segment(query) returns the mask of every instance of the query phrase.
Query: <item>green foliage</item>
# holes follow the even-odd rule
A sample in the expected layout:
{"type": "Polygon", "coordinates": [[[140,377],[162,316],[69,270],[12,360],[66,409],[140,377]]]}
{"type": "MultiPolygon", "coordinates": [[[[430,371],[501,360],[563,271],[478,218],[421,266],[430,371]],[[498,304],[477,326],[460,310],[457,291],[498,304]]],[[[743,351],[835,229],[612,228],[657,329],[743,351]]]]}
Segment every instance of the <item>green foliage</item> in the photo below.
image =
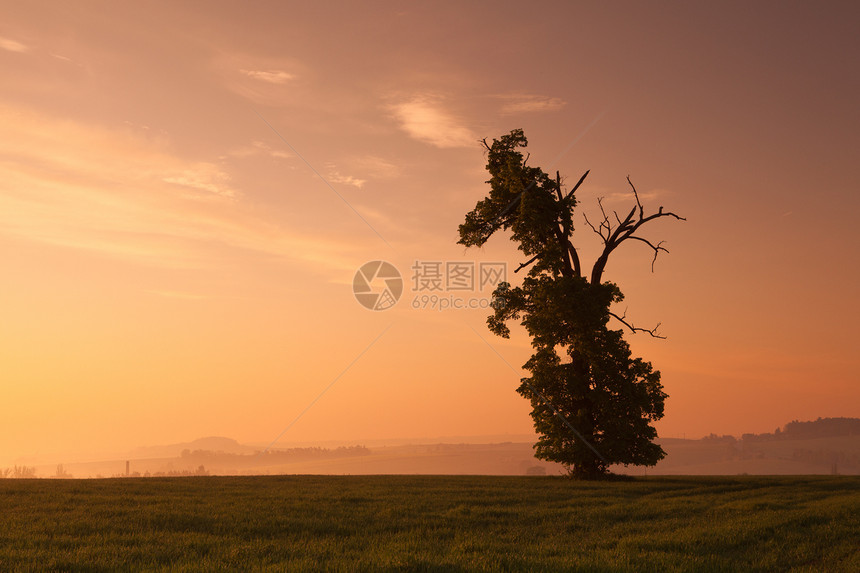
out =
{"type": "MultiPolygon", "coordinates": [[[[517,391],[531,401],[534,424],[540,438],[535,447],[538,458],[565,464],[572,476],[590,478],[604,476],[611,464],[655,465],[666,453],[652,441],[658,435],[651,423],[663,417],[665,395],[660,380],[660,373],[639,358],[633,358],[621,331],[609,329],[610,306],[624,299],[620,289],[612,282],[593,283],[583,276],[577,251],[571,242],[576,188],[564,194],[560,176],[553,179],[538,167],[529,167],[520,149],[528,145],[523,131],[518,129],[487,145],[490,193],[469,212],[459,230],[461,245],[482,246],[494,232],[510,230],[510,238],[529,259],[531,267],[519,288],[502,282],[495,291],[488,325],[493,334],[510,337],[509,321],[519,321],[530,335],[535,353],[523,367],[532,374],[523,380],[517,391]],[[581,436],[574,435],[567,424],[572,425],[581,436]]],[[[611,222],[606,223],[605,247],[591,276],[600,276],[610,253],[626,236],[610,233],[611,222]]],[[[631,235],[644,222],[640,205],[640,220],[627,226],[631,235]]]]}
{"type": "Polygon", "coordinates": [[[578,482],[548,477],[416,476],[270,476],[264,477],[211,477],[86,480],[1,480],[0,490],[0,571],[464,571],[860,571],[856,536],[860,513],[860,480],[856,477],[778,477],[648,478],[626,481],[578,482]]]}
{"type": "Polygon", "coordinates": [[[563,257],[555,236],[558,224],[571,227],[571,215],[575,202],[574,196],[560,201],[555,195],[559,184],[538,167],[528,167],[522,154],[517,149],[528,144],[522,129],[518,129],[494,141],[488,152],[487,170],[491,173],[489,196],[478,202],[474,210],[467,214],[465,222],[459,227],[460,239],[458,243],[467,246],[481,246],[499,229],[512,231],[512,240],[517,242],[521,251],[527,256],[542,255],[531,273],[549,270],[560,272],[559,265],[563,257]]]}
{"type": "Polygon", "coordinates": [[[533,375],[518,388],[519,394],[531,399],[535,427],[540,436],[535,448],[537,457],[562,463],[580,477],[591,477],[606,470],[605,462],[596,458],[587,446],[575,438],[559,418],[542,403],[544,399],[555,405],[572,425],[585,435],[608,462],[642,465],[652,465],[664,456],[662,448],[652,442],[657,433],[650,423],[662,417],[664,398],[659,373],[653,371],[650,363],[631,358],[629,347],[618,331],[603,329],[595,332],[593,339],[582,342],[568,349],[569,361],[562,362],[555,350],[542,346],[524,366],[533,375]],[[533,391],[539,389],[540,397],[533,391]]]}

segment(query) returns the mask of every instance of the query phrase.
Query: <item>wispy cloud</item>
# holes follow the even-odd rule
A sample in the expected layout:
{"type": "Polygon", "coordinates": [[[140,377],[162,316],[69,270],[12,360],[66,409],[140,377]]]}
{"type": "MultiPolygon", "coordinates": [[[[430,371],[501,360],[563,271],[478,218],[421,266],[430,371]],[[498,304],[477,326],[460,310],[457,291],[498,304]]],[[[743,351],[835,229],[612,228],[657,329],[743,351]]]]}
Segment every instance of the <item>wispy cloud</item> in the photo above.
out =
{"type": "Polygon", "coordinates": [[[399,121],[401,128],[413,138],[440,148],[453,148],[474,146],[479,138],[468,128],[461,123],[455,116],[444,108],[438,98],[432,98],[420,96],[391,106],[395,118],[399,121]]]}
{"type": "Polygon", "coordinates": [[[544,112],[549,112],[558,111],[566,105],[566,102],[560,98],[530,94],[512,94],[497,96],[504,101],[501,110],[503,114],[509,115],[521,113],[544,112]]]}
{"type": "Polygon", "coordinates": [[[259,105],[279,107],[297,98],[297,92],[305,93],[301,90],[306,88],[301,80],[307,76],[307,68],[298,60],[284,56],[274,57],[258,54],[238,52],[232,50],[215,53],[209,64],[213,79],[219,82],[227,89],[259,105]]]}
{"type": "MultiPolygon", "coordinates": [[[[165,182],[180,186],[191,190],[200,191],[221,197],[232,198],[237,197],[237,192],[229,186],[230,176],[211,163],[199,163],[162,179],[165,182]]],[[[191,197],[200,198],[198,194],[191,197]]]]}
{"type": "Polygon", "coordinates": [[[397,176],[401,170],[396,165],[382,158],[372,155],[356,156],[344,160],[345,168],[354,173],[358,172],[362,177],[342,174],[339,168],[332,163],[327,164],[327,173],[326,178],[329,182],[353,186],[361,190],[370,179],[390,179],[397,176]]]}
{"type": "Polygon", "coordinates": [[[233,149],[227,153],[224,157],[230,156],[235,157],[248,157],[258,155],[264,155],[280,159],[286,159],[294,157],[288,152],[274,148],[262,141],[253,141],[251,144],[233,149]]]}
{"type": "MultiPolygon", "coordinates": [[[[599,198],[603,201],[604,205],[611,205],[623,203],[627,204],[631,207],[635,205],[635,198],[631,189],[615,189],[611,190],[601,187],[594,187],[581,194],[581,200],[586,202],[595,201],[599,198]]],[[[653,189],[648,191],[637,190],[638,195],[640,200],[647,210],[649,206],[648,202],[656,200],[670,193],[664,189],[653,189]]]]}
{"type": "Polygon", "coordinates": [[[241,69],[240,72],[245,75],[251,78],[265,82],[275,84],[284,84],[295,78],[295,75],[281,70],[255,70],[241,69]]]}
{"type": "Polygon", "coordinates": [[[264,153],[272,157],[285,159],[293,157],[293,155],[287,152],[280,149],[276,149],[263,142],[259,141],[254,141],[252,145],[256,148],[260,150],[264,153]]]}
{"type": "Polygon", "coordinates": [[[257,206],[243,203],[242,193],[230,186],[231,178],[224,168],[212,163],[191,161],[168,153],[168,147],[124,130],[114,131],[1,106],[0,117],[6,137],[0,139],[0,182],[0,235],[73,249],[83,250],[134,263],[175,268],[210,267],[230,249],[304,263],[314,270],[332,274],[354,271],[354,253],[362,247],[344,238],[313,236],[284,227],[279,221],[267,219],[257,206]]]}
{"type": "Polygon", "coordinates": [[[331,170],[327,176],[328,180],[333,183],[344,184],[354,186],[360,189],[366,182],[366,180],[347,175],[342,175],[336,170],[331,170]]]}
{"type": "Polygon", "coordinates": [[[84,64],[69,57],[61,54],[55,53],[48,54],[53,58],[67,64],[73,65],[79,68],[85,68],[84,64]]]}
{"type": "Polygon", "coordinates": [[[8,51],[22,53],[27,52],[31,49],[29,47],[17,41],[4,37],[0,37],[0,49],[6,50],[8,51]]]}
{"type": "Polygon", "coordinates": [[[365,173],[370,177],[378,179],[389,179],[400,175],[401,168],[396,164],[381,157],[370,155],[355,157],[349,160],[349,164],[355,166],[360,172],[365,173]]]}

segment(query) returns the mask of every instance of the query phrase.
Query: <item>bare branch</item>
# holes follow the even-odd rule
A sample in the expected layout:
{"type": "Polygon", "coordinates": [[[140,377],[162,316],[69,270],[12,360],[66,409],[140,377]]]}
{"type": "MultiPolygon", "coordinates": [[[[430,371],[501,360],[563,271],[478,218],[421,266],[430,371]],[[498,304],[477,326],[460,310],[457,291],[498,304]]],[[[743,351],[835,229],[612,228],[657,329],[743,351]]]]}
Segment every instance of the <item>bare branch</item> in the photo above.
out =
{"type": "Polygon", "coordinates": [[[609,220],[608,216],[607,216],[603,206],[602,202],[604,198],[599,196],[598,200],[598,204],[604,219],[604,222],[608,222],[609,220]]]}
{"type": "Polygon", "coordinates": [[[529,260],[525,262],[520,264],[514,271],[514,273],[516,273],[528,266],[534,262],[538,259],[540,255],[536,255],[529,260]]]}
{"type": "Polygon", "coordinates": [[[566,200],[570,198],[581,185],[590,172],[588,169],[582,176],[579,180],[564,198],[566,200]]]}
{"type": "Polygon", "coordinates": [[[633,225],[632,221],[636,210],[636,208],[634,207],[620,224],[610,238],[610,241],[617,244],[624,240],[621,236],[626,233],[632,233],[633,225]]]}
{"type": "Polygon", "coordinates": [[[652,260],[651,266],[652,274],[654,271],[654,265],[656,262],[659,251],[669,253],[668,249],[662,246],[665,241],[661,241],[657,243],[657,245],[652,244],[649,240],[641,237],[631,235],[629,238],[631,239],[640,241],[646,244],[654,250],[654,256],[652,260]]]}
{"type": "MultiPolygon", "coordinates": [[[[640,220],[644,215],[644,209],[639,198],[638,193],[635,187],[632,183],[628,174],[627,180],[633,191],[640,214],[640,220]]],[[[661,209],[662,211],[662,206],[661,209]]]]}
{"type": "Polygon", "coordinates": [[[608,312],[610,316],[616,319],[624,325],[629,328],[632,333],[641,332],[645,332],[654,338],[663,339],[667,338],[657,333],[661,323],[659,323],[652,329],[648,329],[634,326],[626,320],[626,309],[625,312],[621,317],[612,312],[608,312]]]}
{"type": "Polygon", "coordinates": [[[586,224],[597,234],[603,238],[603,236],[594,226],[588,219],[587,215],[583,213],[586,224]]]}
{"type": "Polygon", "coordinates": [[[658,212],[641,220],[642,223],[647,222],[654,219],[665,216],[673,217],[679,220],[686,221],[686,218],[677,215],[672,212],[664,212],[662,205],[658,211],[658,212]]]}
{"type": "MultiPolygon", "coordinates": [[[[636,189],[628,175],[627,180],[633,192],[636,203],[623,221],[614,213],[619,225],[613,229],[610,224],[601,200],[597,200],[604,220],[598,228],[600,232],[596,231],[604,241],[604,247],[603,251],[596,261],[592,269],[591,282],[595,284],[599,284],[610,254],[623,242],[628,239],[634,239],[645,243],[654,250],[654,257],[652,261],[652,273],[659,251],[668,252],[666,248],[662,246],[662,241],[655,245],[647,239],[634,235],[645,223],[661,217],[672,217],[678,220],[687,220],[672,212],[665,212],[662,206],[653,215],[645,216],[644,207],[636,189]],[[604,228],[608,229],[606,236],[602,232],[604,228]]],[[[594,226],[589,224],[594,231],[594,226]]]]}

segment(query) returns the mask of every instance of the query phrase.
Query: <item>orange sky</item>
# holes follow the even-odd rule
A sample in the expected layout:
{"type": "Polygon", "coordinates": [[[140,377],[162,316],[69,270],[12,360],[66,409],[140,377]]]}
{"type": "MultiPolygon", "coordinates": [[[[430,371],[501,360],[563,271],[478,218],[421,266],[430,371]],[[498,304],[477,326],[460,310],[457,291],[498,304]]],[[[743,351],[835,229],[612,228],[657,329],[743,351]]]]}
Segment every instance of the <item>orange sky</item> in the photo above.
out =
{"type": "MultiPolygon", "coordinates": [[[[665,342],[635,336],[632,348],[660,369],[669,396],[662,436],[771,431],[789,420],[860,415],[857,345],[860,158],[860,44],[855,29],[860,10],[852,3],[614,4],[613,9],[564,3],[427,3],[259,3],[253,8],[229,2],[73,3],[4,1],[0,26],[0,465],[31,455],[109,452],[218,434],[253,443],[270,443],[337,378],[335,382],[278,443],[530,433],[529,405],[515,393],[519,367],[529,356],[529,339],[518,329],[509,341],[495,338],[484,327],[484,310],[413,310],[412,262],[416,261],[520,263],[514,245],[498,236],[483,250],[464,250],[455,244],[462,217],[486,192],[483,151],[476,141],[522,127],[531,141],[531,163],[575,179],[592,170],[579,198],[592,214],[599,196],[619,211],[631,204],[624,177],[630,175],[650,209],[663,205],[689,218],[687,223],[660,221],[645,233],[671,249],[650,274],[650,253],[640,245],[624,245],[605,274],[625,291],[628,316],[642,326],[662,322],[665,342]],[[350,291],[354,273],[365,261],[390,260],[405,277],[405,290],[397,307],[376,313],[360,307],[350,291]]],[[[598,243],[577,214],[584,256],[592,259],[598,243]]]]}

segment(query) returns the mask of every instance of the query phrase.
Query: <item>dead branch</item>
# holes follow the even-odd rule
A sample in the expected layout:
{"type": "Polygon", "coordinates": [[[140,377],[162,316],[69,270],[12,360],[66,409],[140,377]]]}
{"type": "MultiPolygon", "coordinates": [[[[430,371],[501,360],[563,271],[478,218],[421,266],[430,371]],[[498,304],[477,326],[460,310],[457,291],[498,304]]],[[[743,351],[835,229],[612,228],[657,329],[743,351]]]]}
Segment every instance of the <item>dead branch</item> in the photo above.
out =
{"type": "Polygon", "coordinates": [[[642,226],[650,221],[663,217],[672,217],[678,220],[687,220],[672,212],[666,212],[662,206],[653,214],[646,216],[645,211],[637,191],[628,175],[627,180],[633,192],[636,204],[623,220],[613,211],[618,225],[613,226],[602,204],[602,198],[597,200],[603,219],[597,227],[590,222],[586,216],[585,221],[603,241],[605,247],[593,266],[591,280],[592,284],[599,284],[610,254],[623,242],[628,239],[633,239],[647,244],[655,252],[652,261],[652,272],[659,252],[669,252],[666,248],[662,246],[662,241],[655,244],[648,240],[635,234],[642,226]]]}
{"type": "Polygon", "coordinates": [[[638,193],[635,187],[630,180],[629,174],[626,179],[631,187],[634,194],[635,199],[640,212],[640,219],[644,214],[644,210],[638,195],[638,193]]]}
{"type": "Polygon", "coordinates": [[[528,266],[537,260],[540,256],[541,255],[536,255],[533,257],[525,262],[520,264],[514,271],[514,273],[517,273],[524,268],[528,266]]]}
{"type": "Polygon", "coordinates": [[[654,328],[650,329],[634,326],[626,320],[626,309],[625,313],[620,317],[616,314],[612,312],[608,312],[610,316],[616,319],[624,325],[629,328],[632,333],[641,332],[645,332],[654,338],[663,339],[667,338],[657,333],[661,323],[658,323],[654,328]]]}
{"type": "Polygon", "coordinates": [[[603,238],[603,236],[594,226],[589,220],[586,214],[583,214],[586,224],[597,234],[603,238]]]}
{"type": "Polygon", "coordinates": [[[590,172],[590,170],[587,170],[578,181],[574,186],[567,194],[564,198],[564,201],[568,199],[576,192],[590,172]]]}
{"type": "Polygon", "coordinates": [[[663,252],[669,253],[668,249],[662,246],[665,241],[661,241],[657,243],[657,245],[652,244],[651,242],[644,238],[636,236],[630,236],[629,239],[637,240],[643,242],[647,245],[654,250],[654,256],[652,260],[651,266],[652,274],[654,271],[654,265],[657,259],[658,253],[662,251],[663,252]]]}

